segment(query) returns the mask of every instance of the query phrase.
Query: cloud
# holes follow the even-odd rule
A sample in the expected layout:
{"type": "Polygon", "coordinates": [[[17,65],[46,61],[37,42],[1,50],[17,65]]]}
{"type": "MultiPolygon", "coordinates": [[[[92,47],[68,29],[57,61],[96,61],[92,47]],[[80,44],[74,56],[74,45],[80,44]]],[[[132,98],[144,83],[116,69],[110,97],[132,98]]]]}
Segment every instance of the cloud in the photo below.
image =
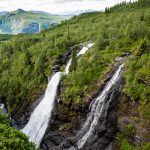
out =
{"type": "MultiPolygon", "coordinates": [[[[15,9],[21,8],[27,10],[36,10],[45,11],[51,13],[59,13],[68,11],[85,10],[104,10],[106,6],[107,7],[112,6],[117,3],[124,1],[125,0],[0,0],[0,11],[8,11],[17,10],[15,9]]],[[[128,0],[127,0],[125,1],[130,1],[128,0]]]]}

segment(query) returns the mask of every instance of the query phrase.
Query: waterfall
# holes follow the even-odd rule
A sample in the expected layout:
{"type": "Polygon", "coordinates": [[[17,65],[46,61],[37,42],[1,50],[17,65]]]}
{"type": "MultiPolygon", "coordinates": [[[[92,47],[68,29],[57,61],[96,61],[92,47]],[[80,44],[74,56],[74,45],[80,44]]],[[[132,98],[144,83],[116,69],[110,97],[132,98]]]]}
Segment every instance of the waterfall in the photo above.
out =
{"type": "MultiPolygon", "coordinates": [[[[55,73],[49,81],[47,88],[45,92],[44,98],[42,100],[32,113],[28,123],[27,124],[22,130],[22,132],[26,134],[29,138],[30,141],[33,142],[39,147],[40,144],[47,128],[50,120],[52,116],[52,110],[53,110],[56,97],[58,88],[60,81],[62,75],[68,75],[70,66],[72,61],[72,59],[70,59],[67,64],[63,73],[61,72],[59,72],[55,73]]],[[[93,46],[94,43],[89,43],[84,46],[77,55],[77,57],[84,54],[89,48],[93,46]]]]}
{"type": "Polygon", "coordinates": [[[0,103],[0,115],[2,113],[3,114],[7,114],[7,111],[4,104],[2,103],[0,103]]]}
{"type": "Polygon", "coordinates": [[[39,34],[41,30],[41,23],[39,23],[39,34]]]}
{"type": "Polygon", "coordinates": [[[51,79],[48,84],[45,94],[45,95],[40,104],[39,104],[31,115],[30,119],[28,123],[22,131],[28,136],[30,141],[34,142],[37,146],[39,146],[42,139],[48,126],[49,120],[52,114],[52,110],[54,105],[55,98],[57,93],[57,89],[60,81],[61,76],[61,72],[57,72],[51,79]]]}
{"type": "MultiPolygon", "coordinates": [[[[102,117],[102,115],[106,116],[108,107],[109,107],[109,104],[112,98],[112,95],[107,103],[107,100],[106,102],[108,95],[109,92],[112,88],[117,82],[120,78],[124,64],[123,64],[119,66],[119,67],[113,76],[107,84],[102,92],[95,100],[92,104],[91,109],[91,110],[86,121],[81,130],[78,134],[77,137],[79,137],[77,144],[78,149],[82,149],[88,140],[89,140],[93,133],[95,128],[99,121],[100,117],[102,117]],[[105,114],[102,113],[104,112],[105,114]]],[[[69,149],[74,149],[73,147],[69,149]]]]}
{"type": "Polygon", "coordinates": [[[70,66],[71,66],[72,58],[68,61],[68,62],[65,68],[64,75],[68,75],[70,66]]]}
{"type": "MultiPolygon", "coordinates": [[[[81,49],[77,55],[78,58],[81,54],[82,55],[85,54],[87,50],[93,46],[95,44],[93,43],[88,43],[86,46],[81,49]]],[[[70,66],[71,66],[72,58],[68,61],[68,62],[65,68],[64,74],[67,75],[68,75],[70,66]]]]}

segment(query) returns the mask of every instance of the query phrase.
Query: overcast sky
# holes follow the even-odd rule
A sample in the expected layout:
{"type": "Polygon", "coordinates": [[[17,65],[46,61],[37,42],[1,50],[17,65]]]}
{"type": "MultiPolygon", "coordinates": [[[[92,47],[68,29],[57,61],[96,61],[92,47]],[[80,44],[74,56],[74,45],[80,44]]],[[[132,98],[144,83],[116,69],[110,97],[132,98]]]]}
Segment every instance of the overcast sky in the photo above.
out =
{"type": "MultiPolygon", "coordinates": [[[[70,11],[83,10],[104,10],[106,6],[108,6],[106,7],[112,6],[117,3],[124,1],[125,0],[0,0],[0,11],[10,11],[15,10],[19,8],[26,10],[36,10],[43,11],[51,13],[58,13],[70,11]]],[[[127,0],[125,1],[129,1],[131,0],[127,0]]]]}

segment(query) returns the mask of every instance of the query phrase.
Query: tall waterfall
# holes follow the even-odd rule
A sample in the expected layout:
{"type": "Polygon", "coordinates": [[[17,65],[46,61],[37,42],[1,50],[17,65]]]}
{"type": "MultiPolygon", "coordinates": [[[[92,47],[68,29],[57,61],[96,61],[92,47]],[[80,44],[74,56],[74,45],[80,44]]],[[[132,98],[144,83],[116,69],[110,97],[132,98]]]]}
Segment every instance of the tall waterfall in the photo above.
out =
{"type": "Polygon", "coordinates": [[[34,142],[38,147],[44,135],[47,128],[52,111],[54,105],[54,101],[57,93],[57,90],[61,76],[62,73],[61,72],[57,72],[51,79],[48,84],[45,94],[45,95],[41,102],[36,108],[32,114],[28,123],[22,131],[29,137],[30,141],[34,142]]]}
{"type": "MultiPolygon", "coordinates": [[[[99,120],[104,111],[108,109],[109,105],[110,102],[112,98],[106,103],[106,100],[108,96],[108,94],[111,89],[117,82],[120,78],[124,64],[123,64],[119,66],[119,67],[113,76],[107,84],[101,94],[96,98],[91,107],[91,110],[86,121],[81,130],[78,134],[77,137],[79,137],[79,142],[78,140],[77,145],[78,149],[83,149],[84,145],[86,144],[87,140],[90,140],[90,138],[92,135],[96,126],[97,125],[98,125],[99,120]]],[[[71,150],[76,149],[72,147],[71,150]]],[[[103,115],[105,116],[107,114],[103,115]]],[[[104,112],[106,113],[108,112],[104,112]]]]}
{"type": "MultiPolygon", "coordinates": [[[[70,59],[67,64],[63,73],[61,72],[59,72],[55,73],[49,82],[47,88],[45,92],[44,98],[42,100],[32,113],[28,123],[27,124],[23,129],[22,131],[28,136],[30,141],[34,142],[37,146],[37,147],[39,146],[47,128],[50,120],[51,119],[52,111],[53,110],[56,97],[58,88],[60,81],[62,75],[66,75],[69,73],[69,69],[72,61],[72,59],[70,59]]],[[[93,43],[89,43],[84,46],[77,55],[77,57],[84,54],[89,48],[93,46],[93,43]]]]}

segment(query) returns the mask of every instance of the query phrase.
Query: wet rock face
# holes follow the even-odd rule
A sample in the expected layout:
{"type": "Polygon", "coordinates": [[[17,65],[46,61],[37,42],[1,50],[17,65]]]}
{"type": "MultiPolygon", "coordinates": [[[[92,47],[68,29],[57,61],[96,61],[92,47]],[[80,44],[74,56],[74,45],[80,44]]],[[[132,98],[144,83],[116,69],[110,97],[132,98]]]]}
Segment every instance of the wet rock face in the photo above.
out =
{"type": "Polygon", "coordinates": [[[53,68],[51,68],[54,73],[60,71],[60,67],[64,64],[66,64],[69,59],[71,54],[73,50],[73,49],[77,49],[77,51],[81,50],[83,46],[81,45],[74,45],[76,46],[72,46],[69,50],[64,53],[63,57],[59,58],[56,59],[52,67],[53,68]]]}
{"type": "Polygon", "coordinates": [[[71,55],[72,51],[71,49],[65,53],[62,59],[62,63],[65,63],[63,64],[67,63],[68,59],[69,61],[69,56],[71,55]]]}
{"type": "MultiPolygon", "coordinates": [[[[113,98],[109,106],[107,111],[107,115],[105,116],[102,115],[99,120],[99,122],[94,131],[92,136],[89,138],[87,142],[83,148],[85,150],[104,150],[113,140],[117,132],[117,116],[118,102],[120,94],[118,91],[115,91],[114,95],[113,93],[113,98]]],[[[107,99],[109,99],[110,95],[110,93],[108,97],[107,99]]]]}
{"type": "Polygon", "coordinates": [[[52,70],[53,72],[57,72],[60,71],[60,65],[53,65],[52,70]]]}
{"type": "Polygon", "coordinates": [[[18,117],[14,116],[15,121],[15,125],[16,124],[18,129],[22,129],[28,122],[31,115],[31,114],[37,106],[41,101],[44,96],[45,95],[41,96],[29,107],[26,108],[29,108],[25,110],[27,111],[20,116],[22,117],[18,117]]]}
{"type": "MultiPolygon", "coordinates": [[[[93,131],[93,133],[89,139],[87,141],[82,149],[83,150],[105,150],[108,145],[112,142],[118,130],[117,129],[117,113],[119,101],[121,94],[120,92],[122,88],[121,84],[122,80],[119,81],[121,82],[116,85],[118,86],[113,87],[111,91],[109,93],[106,102],[107,103],[112,95],[113,92],[113,97],[110,103],[109,102],[109,106],[106,111],[105,109],[103,113],[103,114],[99,119],[98,125],[97,125],[93,131]]],[[[54,135],[53,132],[43,139],[43,143],[42,148],[45,150],[66,150],[71,148],[72,147],[78,149],[76,143],[77,145],[77,142],[80,138],[80,136],[73,136],[73,134],[70,134],[70,136],[67,132],[64,137],[64,132],[57,131],[54,135]]],[[[81,124],[81,122],[78,123],[81,124]]]]}
{"type": "Polygon", "coordinates": [[[74,135],[66,131],[61,131],[57,130],[55,131],[51,131],[47,134],[45,136],[41,143],[41,146],[40,147],[45,150],[55,150],[64,149],[68,147],[70,147],[77,142],[77,139],[75,137],[71,138],[67,138],[70,137],[71,137],[74,135]]]}

